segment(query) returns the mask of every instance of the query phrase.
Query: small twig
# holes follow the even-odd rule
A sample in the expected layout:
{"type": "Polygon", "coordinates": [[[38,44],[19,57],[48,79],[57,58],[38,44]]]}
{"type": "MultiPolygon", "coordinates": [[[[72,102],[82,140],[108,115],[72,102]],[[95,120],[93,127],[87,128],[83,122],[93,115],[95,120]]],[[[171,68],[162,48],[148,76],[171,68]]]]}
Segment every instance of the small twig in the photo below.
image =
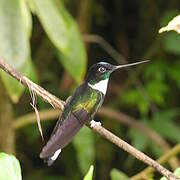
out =
{"type": "Polygon", "coordinates": [[[37,106],[37,98],[36,93],[32,90],[34,89],[30,89],[32,88],[28,85],[28,87],[32,101],[31,103],[30,101],[30,104],[34,110],[35,112],[37,122],[39,131],[42,139],[43,142],[44,140],[43,133],[40,120],[39,114],[36,104],[37,106]]]}
{"type": "MultiPolygon", "coordinates": [[[[167,162],[167,160],[174,156],[176,156],[180,151],[180,144],[178,144],[175,146],[159,158],[156,161],[161,164],[163,164],[167,162]]],[[[150,167],[149,167],[145,169],[139,173],[131,177],[131,180],[137,180],[146,179],[148,178],[148,174],[153,173],[154,171],[154,169],[150,167]]]]}
{"type": "Polygon", "coordinates": [[[2,59],[0,57],[0,68],[2,69],[13,77],[17,80],[22,84],[26,86],[31,86],[31,87],[36,94],[42,98],[42,99],[51,104],[54,108],[58,108],[63,109],[64,107],[64,105],[63,101],[62,101],[53,95],[51,94],[40,86],[36,84],[26,77],[22,75],[18,72],[12,67],[8,64],[2,59]]]}
{"type": "Polygon", "coordinates": [[[83,34],[83,39],[85,42],[92,43],[96,43],[102,47],[111,57],[119,63],[121,63],[119,64],[125,63],[127,62],[125,58],[117,51],[103,38],[101,36],[94,34],[83,34]]]}
{"type": "MultiPolygon", "coordinates": [[[[168,170],[146,155],[133,147],[106,129],[101,126],[94,126],[92,129],[103,137],[105,138],[119,147],[123,149],[141,161],[142,161],[150,166],[155,168],[157,171],[171,180],[180,180],[179,178],[174,175],[168,170]]],[[[38,95],[51,104],[55,107],[59,107],[61,110],[64,107],[63,102],[56,97],[45,90],[41,87],[34,83],[30,80],[27,77],[23,76],[10,66],[1,59],[0,60],[0,67],[9,74],[16,79],[26,86],[29,84],[31,84],[31,86],[36,93],[38,95]]]]}
{"type": "MultiPolygon", "coordinates": [[[[24,115],[17,118],[13,121],[12,126],[15,130],[18,130],[30,124],[32,124],[36,122],[36,115],[34,113],[31,113],[24,115]]],[[[43,110],[39,111],[39,116],[41,120],[41,122],[46,121],[50,121],[54,119],[56,119],[61,115],[61,111],[59,110],[49,109],[45,109],[47,110],[43,110]]]]}

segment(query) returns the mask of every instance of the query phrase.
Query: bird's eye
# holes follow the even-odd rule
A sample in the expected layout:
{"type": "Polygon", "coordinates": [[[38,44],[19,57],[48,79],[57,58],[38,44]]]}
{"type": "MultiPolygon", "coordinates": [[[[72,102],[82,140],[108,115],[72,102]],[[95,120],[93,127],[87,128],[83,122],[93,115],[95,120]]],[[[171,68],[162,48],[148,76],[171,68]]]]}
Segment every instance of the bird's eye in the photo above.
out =
{"type": "Polygon", "coordinates": [[[106,71],[106,68],[105,67],[101,67],[97,70],[102,73],[106,71]]]}

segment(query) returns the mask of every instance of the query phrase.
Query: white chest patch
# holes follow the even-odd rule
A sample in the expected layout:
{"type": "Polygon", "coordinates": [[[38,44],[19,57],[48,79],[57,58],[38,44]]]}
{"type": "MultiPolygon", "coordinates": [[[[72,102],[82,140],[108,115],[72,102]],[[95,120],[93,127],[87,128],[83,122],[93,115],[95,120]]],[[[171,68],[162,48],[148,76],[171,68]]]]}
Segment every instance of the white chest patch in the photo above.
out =
{"type": "Polygon", "coordinates": [[[105,95],[107,90],[108,80],[109,79],[104,79],[106,80],[102,80],[97,83],[93,85],[89,83],[88,82],[88,86],[92,88],[93,89],[95,89],[101,92],[105,95]]]}

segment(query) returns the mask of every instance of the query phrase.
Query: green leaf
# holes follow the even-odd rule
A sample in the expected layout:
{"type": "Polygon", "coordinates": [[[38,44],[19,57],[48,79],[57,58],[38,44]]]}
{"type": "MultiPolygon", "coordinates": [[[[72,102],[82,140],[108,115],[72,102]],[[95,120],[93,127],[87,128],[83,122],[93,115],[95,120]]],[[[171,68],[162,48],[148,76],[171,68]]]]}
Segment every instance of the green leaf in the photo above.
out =
{"type": "Polygon", "coordinates": [[[31,35],[32,29],[32,19],[30,11],[28,5],[27,7],[27,2],[26,4],[25,0],[19,0],[21,1],[20,5],[21,5],[22,16],[24,21],[24,26],[25,26],[28,37],[32,36],[31,35]]]}
{"type": "MultiPolygon", "coordinates": [[[[168,52],[173,53],[179,55],[180,53],[180,36],[175,32],[170,32],[162,34],[162,45],[163,45],[165,50],[168,52]]],[[[175,10],[171,10],[173,11],[167,11],[163,17],[161,21],[161,26],[165,26],[171,19],[179,14],[179,12],[175,10]]]]}
{"type": "Polygon", "coordinates": [[[161,177],[163,178],[160,178],[160,180],[169,180],[165,177],[161,177]]]}
{"type": "MultiPolygon", "coordinates": [[[[177,176],[178,177],[180,177],[180,167],[178,167],[174,172],[173,174],[177,176]]],[[[163,176],[163,177],[159,179],[161,180],[169,180],[167,178],[163,176]]]]}
{"type": "Polygon", "coordinates": [[[165,103],[165,94],[169,91],[169,87],[164,81],[160,80],[151,80],[153,81],[149,81],[146,85],[146,89],[149,95],[151,96],[152,100],[154,100],[154,102],[160,105],[166,104],[165,103]]]}
{"type": "Polygon", "coordinates": [[[168,32],[167,34],[166,32],[162,38],[164,49],[168,52],[178,55],[180,55],[180,38],[179,34],[178,34],[175,32],[168,32]]]}
{"type": "Polygon", "coordinates": [[[163,26],[167,25],[170,20],[172,20],[172,18],[173,18],[179,14],[179,11],[177,10],[173,10],[175,9],[166,11],[162,18],[160,23],[162,27],[163,26]]]}
{"type": "Polygon", "coordinates": [[[126,93],[125,91],[121,97],[122,99],[120,100],[128,106],[135,106],[136,109],[137,107],[142,114],[147,114],[148,110],[150,106],[150,103],[148,99],[142,96],[144,95],[139,91],[133,89],[129,89],[131,90],[127,90],[126,93]]]}
{"type": "Polygon", "coordinates": [[[16,156],[5,154],[7,153],[0,153],[0,179],[3,180],[21,180],[22,178],[21,174],[21,170],[19,162],[15,157],[16,156]]]}
{"type": "Polygon", "coordinates": [[[110,173],[111,180],[129,180],[130,178],[124,173],[116,169],[112,169],[110,173]]]}
{"type": "Polygon", "coordinates": [[[159,129],[159,133],[164,137],[170,140],[175,143],[178,143],[180,140],[180,129],[175,123],[171,122],[165,122],[161,121],[161,128],[159,129]]]}
{"type": "Polygon", "coordinates": [[[151,122],[150,126],[156,130],[154,131],[156,131],[164,137],[176,143],[180,141],[180,130],[179,126],[177,126],[173,120],[174,120],[174,118],[178,116],[180,112],[179,111],[178,109],[173,109],[175,110],[170,110],[163,112],[156,113],[151,122]]]}
{"type": "Polygon", "coordinates": [[[179,68],[180,70],[180,65],[179,61],[176,63],[171,64],[171,66],[169,66],[168,70],[167,74],[168,73],[169,78],[171,78],[174,82],[175,80],[175,82],[180,89],[180,73],[179,68]]]}
{"type": "Polygon", "coordinates": [[[93,175],[94,167],[95,166],[91,165],[88,172],[83,179],[84,180],[93,180],[93,175]]]}
{"type": "Polygon", "coordinates": [[[151,149],[152,153],[156,159],[160,157],[161,155],[162,157],[163,152],[164,152],[162,148],[163,147],[158,146],[156,143],[152,142],[153,143],[149,144],[149,149],[151,149]]]}
{"type": "Polygon", "coordinates": [[[140,132],[138,132],[140,131],[135,129],[131,129],[128,131],[128,135],[132,140],[132,145],[138,149],[142,151],[144,151],[147,147],[148,146],[150,141],[149,140],[149,139],[140,132]]]}
{"type": "MultiPolygon", "coordinates": [[[[3,58],[18,71],[19,71],[24,74],[24,75],[29,76],[33,73],[33,69],[32,64],[30,60],[30,48],[29,39],[31,28],[30,21],[31,17],[27,15],[29,13],[28,10],[22,0],[0,0],[0,52],[0,56],[3,58]]],[[[20,85],[20,83],[15,80],[8,75],[4,72],[1,71],[0,74],[8,93],[13,101],[17,102],[20,96],[23,92],[24,91],[24,87],[20,85]]]]}
{"type": "Polygon", "coordinates": [[[42,25],[48,36],[57,49],[58,51],[57,53],[60,61],[64,67],[71,75],[77,83],[81,82],[84,76],[86,68],[86,53],[84,45],[82,41],[81,36],[76,23],[67,11],[64,6],[62,2],[63,1],[51,0],[33,0],[35,8],[36,13],[42,25]]]}
{"type": "Polygon", "coordinates": [[[174,108],[176,109],[167,109],[169,110],[154,113],[153,117],[153,121],[158,121],[162,119],[162,121],[173,121],[180,113],[180,109],[178,108],[174,108]]]}
{"type": "Polygon", "coordinates": [[[180,167],[179,167],[174,171],[174,175],[178,176],[179,178],[180,176],[180,167]]]}
{"type": "Polygon", "coordinates": [[[169,68],[169,63],[168,63],[164,60],[159,59],[155,59],[154,61],[149,64],[146,68],[144,72],[144,78],[148,80],[150,79],[151,81],[152,79],[159,80],[165,80],[165,76],[168,68],[169,68]]]}
{"type": "Polygon", "coordinates": [[[80,131],[76,136],[73,141],[73,144],[77,152],[77,156],[78,164],[80,168],[82,173],[84,174],[88,169],[90,165],[94,163],[95,154],[94,143],[94,135],[92,131],[88,128],[87,127],[83,127],[80,131]]]}

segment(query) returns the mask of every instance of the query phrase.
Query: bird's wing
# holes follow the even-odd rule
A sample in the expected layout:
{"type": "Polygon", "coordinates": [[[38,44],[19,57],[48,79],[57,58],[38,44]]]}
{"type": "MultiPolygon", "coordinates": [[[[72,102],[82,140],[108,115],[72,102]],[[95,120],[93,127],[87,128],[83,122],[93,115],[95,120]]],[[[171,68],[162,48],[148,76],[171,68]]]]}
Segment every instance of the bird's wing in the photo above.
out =
{"type": "Polygon", "coordinates": [[[69,142],[71,142],[73,138],[84,124],[90,120],[90,115],[84,109],[80,109],[73,112],[70,112],[66,120],[62,123],[51,137],[47,144],[46,145],[43,149],[40,155],[41,158],[51,160],[51,165],[54,161],[54,159],[52,163],[52,158],[57,150],[61,149],[66,146],[69,142]]]}
{"type": "Polygon", "coordinates": [[[67,107],[70,106],[71,108],[71,105],[75,99],[76,102],[77,100],[80,96],[77,94],[82,94],[82,92],[84,84],[83,84],[79,86],[75,91],[72,96],[69,96],[66,100],[63,112],[62,112],[61,116],[59,116],[58,120],[55,126],[51,135],[51,137],[55,134],[58,128],[62,125],[63,121],[67,120],[66,119],[66,118],[71,111],[73,109],[67,107]]]}
{"type": "MultiPolygon", "coordinates": [[[[57,129],[61,126],[63,121],[64,121],[64,117],[63,119],[62,116],[59,116],[58,120],[51,134],[51,137],[56,133],[57,129]]],[[[72,96],[70,96],[66,99],[65,103],[64,108],[65,110],[67,105],[68,106],[72,99],[72,96]]],[[[63,111],[62,113],[64,113],[63,111]]],[[[67,113],[69,113],[68,111],[67,113]]]]}
{"type": "Polygon", "coordinates": [[[73,92],[72,98],[68,98],[61,116],[57,123],[49,140],[46,145],[47,146],[44,146],[41,153],[40,154],[40,158],[46,159],[44,160],[47,161],[48,165],[51,165],[55,160],[58,156],[61,151],[62,148],[66,146],[69,142],[71,142],[73,138],[77,133],[83,125],[91,119],[91,117],[87,110],[83,108],[82,101],[80,94],[84,93],[83,92],[83,87],[85,87],[85,84],[82,84],[82,85],[78,87],[74,93],[73,92]]]}

